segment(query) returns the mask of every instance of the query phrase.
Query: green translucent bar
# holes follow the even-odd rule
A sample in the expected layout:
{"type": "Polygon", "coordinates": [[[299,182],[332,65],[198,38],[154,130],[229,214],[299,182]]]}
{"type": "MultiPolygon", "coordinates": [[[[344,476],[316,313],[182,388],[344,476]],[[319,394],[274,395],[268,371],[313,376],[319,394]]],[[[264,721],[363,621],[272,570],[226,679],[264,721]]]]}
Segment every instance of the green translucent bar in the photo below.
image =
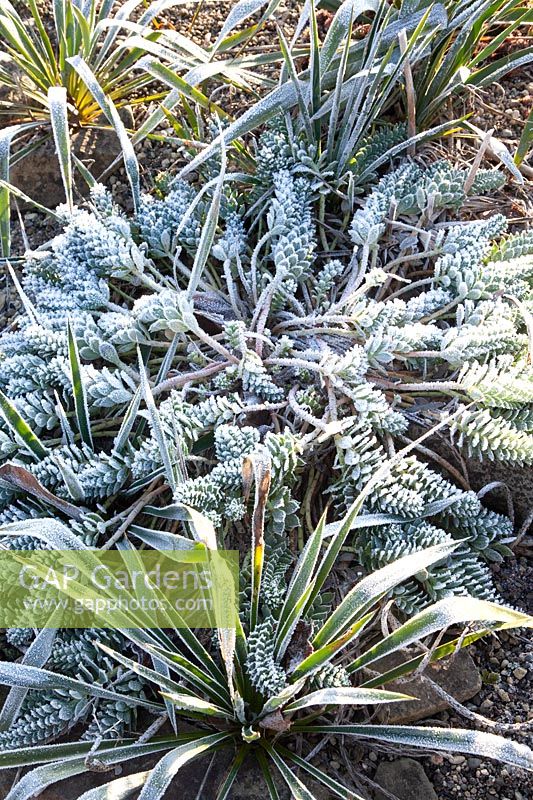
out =
{"type": "Polygon", "coordinates": [[[69,550],[0,551],[0,627],[69,628],[105,628],[109,629],[138,628],[235,628],[238,613],[239,551],[211,551],[200,545],[194,549],[185,551],[125,551],[69,550]]]}

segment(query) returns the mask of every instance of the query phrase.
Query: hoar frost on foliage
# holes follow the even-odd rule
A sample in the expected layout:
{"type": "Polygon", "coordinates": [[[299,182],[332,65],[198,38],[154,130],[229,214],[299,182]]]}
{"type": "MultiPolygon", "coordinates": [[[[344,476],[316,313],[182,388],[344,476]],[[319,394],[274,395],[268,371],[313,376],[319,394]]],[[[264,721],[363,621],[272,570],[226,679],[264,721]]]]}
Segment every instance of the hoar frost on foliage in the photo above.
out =
{"type": "MultiPolygon", "coordinates": [[[[0,458],[24,466],[49,490],[88,509],[82,520],[68,524],[85,543],[99,547],[109,534],[104,524],[125,501],[132,502],[164,469],[159,443],[143,410],[127,441],[114,439],[139,383],[137,352],[139,345],[145,354],[171,463],[179,477],[172,501],[198,508],[228,539],[247,530],[249,503],[243,492],[242,463],[257,451],[271,463],[272,481],[267,503],[266,566],[262,589],[269,612],[275,616],[292,560],[287,534],[306,524],[303,514],[311,467],[322,497],[331,503],[330,517],[338,518],[394,450],[404,445],[410,423],[434,424],[436,400],[455,414],[449,428],[453,438],[471,455],[518,464],[533,464],[533,370],[527,358],[527,331],[520,307],[532,311],[533,234],[506,236],[503,216],[462,223],[456,214],[465,201],[466,173],[440,161],[426,168],[406,161],[379,181],[354,214],[339,252],[325,252],[315,218],[318,193],[327,191],[318,176],[302,169],[300,158],[312,158],[304,147],[298,156],[280,129],[265,133],[258,154],[257,185],[250,197],[231,189],[223,199],[218,236],[194,297],[186,296],[188,277],[209,202],[207,196],[182,225],[195,193],[191,184],[175,182],[165,197],[144,197],[135,219],[120,212],[103,186],[93,187],[88,208],[61,211],[65,230],[48,245],[27,255],[22,283],[29,302],[15,329],[0,336],[0,388],[43,443],[47,454],[37,460],[3,423],[0,429],[0,458]],[[75,421],[67,338],[68,319],[77,339],[94,446],[80,442],[75,421]],[[159,395],[155,382],[172,342],[177,346],[168,377],[181,385],[159,395]]],[[[395,602],[408,613],[452,593],[495,598],[486,561],[502,559],[513,536],[510,520],[485,508],[473,492],[462,490],[414,454],[397,462],[366,499],[362,513],[392,515],[392,521],[358,530],[352,538],[360,562],[369,571],[429,545],[462,540],[455,554],[399,587],[395,602]]],[[[13,728],[1,734],[4,746],[22,746],[55,737],[79,719],[83,703],[65,693],[42,698],[30,691],[13,728]]],[[[84,633],[59,636],[48,667],[108,685],[108,664],[84,633]]],[[[256,631],[257,651],[250,654],[249,671],[256,688],[278,691],[286,684],[283,669],[273,662],[267,676],[269,616],[256,631]]],[[[1,523],[49,516],[51,511],[7,484],[0,485],[1,523]]],[[[131,705],[101,702],[90,712],[88,737],[110,730],[118,735],[133,722],[131,705]]],[[[479,171],[470,193],[489,192],[503,180],[495,171],[479,171]]],[[[346,675],[326,672],[316,678],[317,686],[346,685],[346,675]]],[[[9,646],[24,649],[32,634],[22,630],[7,632],[9,646]]],[[[4,540],[5,546],[34,547],[32,537],[4,540]]],[[[318,619],[328,604],[313,609],[318,619]]],[[[243,586],[243,606],[250,601],[243,586]]]]}

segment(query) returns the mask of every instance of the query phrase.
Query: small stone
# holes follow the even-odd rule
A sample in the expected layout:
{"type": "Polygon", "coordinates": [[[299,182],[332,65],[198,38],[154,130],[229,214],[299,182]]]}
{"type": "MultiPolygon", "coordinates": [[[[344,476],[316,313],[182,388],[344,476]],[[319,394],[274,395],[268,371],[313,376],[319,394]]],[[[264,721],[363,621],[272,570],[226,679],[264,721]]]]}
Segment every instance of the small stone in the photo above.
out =
{"type": "Polygon", "coordinates": [[[517,668],[513,670],[513,674],[517,680],[522,680],[528,674],[528,670],[523,667],[517,667],[517,668]]]}
{"type": "Polygon", "coordinates": [[[340,764],[338,761],[334,760],[332,760],[331,762],[330,760],[330,765],[333,770],[339,770],[341,765],[340,764]]]}
{"type": "Polygon", "coordinates": [[[510,695],[505,690],[501,689],[497,689],[498,696],[506,703],[509,703],[511,700],[510,695]]]}
{"type": "MultiPolygon", "coordinates": [[[[374,779],[377,784],[400,800],[438,800],[437,794],[419,762],[408,758],[404,758],[391,762],[383,762],[379,764],[374,779]]],[[[375,789],[374,800],[386,800],[386,795],[375,789]]]]}
{"type": "Polygon", "coordinates": [[[476,769],[480,766],[482,762],[480,758],[472,757],[471,757],[467,759],[468,766],[472,769],[476,769]]]}
{"type": "Polygon", "coordinates": [[[513,133],[511,130],[507,129],[503,129],[500,133],[500,137],[503,138],[513,138],[513,133]]]}

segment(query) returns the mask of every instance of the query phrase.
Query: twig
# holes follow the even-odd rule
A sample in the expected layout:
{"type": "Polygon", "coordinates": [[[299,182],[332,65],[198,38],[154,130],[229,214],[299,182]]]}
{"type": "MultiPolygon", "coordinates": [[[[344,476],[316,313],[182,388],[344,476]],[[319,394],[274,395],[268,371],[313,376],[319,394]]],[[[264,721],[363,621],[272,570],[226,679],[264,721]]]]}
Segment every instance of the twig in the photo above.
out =
{"type": "MultiPolygon", "coordinates": [[[[421,445],[419,445],[415,449],[420,452],[440,465],[450,473],[458,483],[465,491],[469,491],[471,487],[469,483],[460,472],[447,461],[444,457],[421,445]]],[[[410,443],[410,439],[405,436],[401,435],[397,438],[406,443],[410,443]]]]}
{"type": "Polygon", "coordinates": [[[441,686],[426,675],[422,675],[421,679],[428,682],[433,690],[443,699],[447,702],[452,709],[462,716],[476,722],[486,728],[502,733],[514,730],[527,730],[533,728],[533,720],[526,721],[519,723],[504,723],[491,720],[467,708],[441,687],[441,686]]]}
{"type": "Polygon", "coordinates": [[[166,712],[162,712],[154,721],[139,738],[136,742],[136,745],[147,743],[155,734],[166,722],[168,719],[168,715],[166,712]]]}
{"type": "Polygon", "coordinates": [[[179,375],[168,379],[158,384],[152,391],[154,397],[164,392],[181,387],[189,383],[206,378],[230,366],[230,361],[216,362],[199,370],[179,375]]]}
{"type": "Polygon", "coordinates": [[[168,488],[165,484],[154,490],[153,488],[155,484],[159,479],[158,477],[151,485],[146,493],[144,493],[138,501],[132,506],[131,510],[124,521],[110,539],[102,545],[102,550],[108,550],[116,543],[127,530],[129,526],[135,519],[146,504],[168,488]]]}
{"type": "Polygon", "coordinates": [[[510,546],[511,549],[514,550],[518,547],[524,538],[530,527],[533,522],[533,509],[528,514],[523,523],[519,531],[515,540],[510,546]]]}
{"type": "Polygon", "coordinates": [[[472,187],[473,184],[484,154],[488,146],[495,128],[491,128],[485,135],[482,140],[474,161],[471,167],[464,185],[464,192],[466,196],[472,187]]]}

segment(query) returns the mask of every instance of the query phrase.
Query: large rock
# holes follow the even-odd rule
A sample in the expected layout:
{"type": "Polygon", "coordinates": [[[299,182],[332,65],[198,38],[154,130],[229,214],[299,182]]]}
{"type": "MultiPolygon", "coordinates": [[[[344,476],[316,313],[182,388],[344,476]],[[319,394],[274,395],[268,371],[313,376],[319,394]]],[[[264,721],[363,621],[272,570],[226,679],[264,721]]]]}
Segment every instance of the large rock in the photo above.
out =
{"type": "MultiPolygon", "coordinates": [[[[409,723],[432,716],[448,708],[447,702],[433,689],[431,685],[420,676],[404,682],[391,682],[384,688],[413,696],[417,700],[380,705],[377,715],[381,723],[398,724],[409,723]]],[[[455,657],[431,664],[424,673],[459,702],[464,702],[475,696],[481,690],[482,680],[478,670],[471,657],[466,651],[462,650],[455,657]]],[[[396,656],[380,661],[377,668],[383,673],[405,660],[396,656]]]]}
{"type": "MultiPolygon", "coordinates": [[[[433,787],[420,764],[415,759],[403,758],[392,762],[383,762],[379,764],[374,779],[382,788],[400,800],[439,800],[433,787]]],[[[389,800],[386,794],[375,789],[374,800],[389,800]]]]}

